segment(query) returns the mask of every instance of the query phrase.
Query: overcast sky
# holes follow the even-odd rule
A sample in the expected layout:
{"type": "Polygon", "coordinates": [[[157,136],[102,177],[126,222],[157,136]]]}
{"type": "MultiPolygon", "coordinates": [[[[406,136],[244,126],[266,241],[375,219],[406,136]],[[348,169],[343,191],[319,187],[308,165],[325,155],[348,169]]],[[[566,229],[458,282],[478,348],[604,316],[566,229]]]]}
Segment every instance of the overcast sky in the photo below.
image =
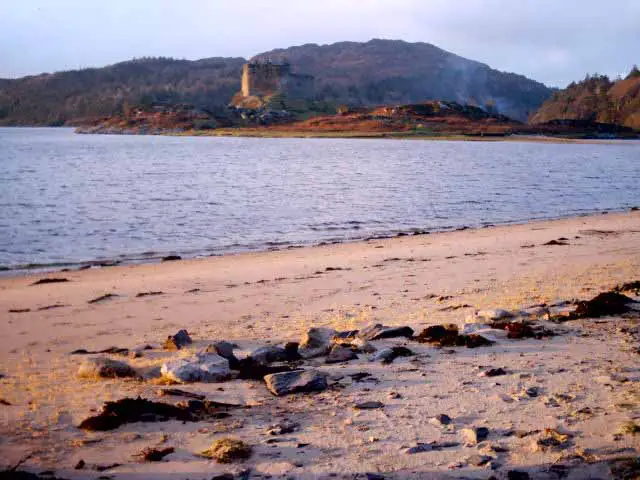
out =
{"type": "Polygon", "coordinates": [[[270,49],[308,43],[331,43],[344,40],[359,41],[381,38],[428,42],[465,57],[486,63],[494,68],[523,74],[551,86],[564,86],[571,81],[583,78],[586,72],[625,76],[634,63],[640,63],[640,0],[282,0],[110,0],[106,1],[70,0],[0,0],[0,77],[10,77],[109,64],[140,56],[166,56],[191,59],[218,56],[239,56],[247,58],[270,49]]]}

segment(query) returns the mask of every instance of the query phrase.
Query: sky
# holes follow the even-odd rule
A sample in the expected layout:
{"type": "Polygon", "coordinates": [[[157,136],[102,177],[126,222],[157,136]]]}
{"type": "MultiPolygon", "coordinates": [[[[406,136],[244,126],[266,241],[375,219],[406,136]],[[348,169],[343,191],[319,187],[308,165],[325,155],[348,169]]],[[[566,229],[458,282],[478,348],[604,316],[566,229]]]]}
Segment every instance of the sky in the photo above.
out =
{"type": "Polygon", "coordinates": [[[0,0],[0,78],[14,78],[38,73],[101,66],[143,56],[163,56],[192,59],[220,56],[249,57],[268,50],[309,43],[327,44],[342,41],[366,41],[373,38],[399,39],[414,42],[426,42],[462,56],[485,63],[496,69],[522,74],[551,86],[562,87],[591,73],[625,76],[635,62],[640,64],[640,0],[411,0],[201,0],[112,0],[96,2],[83,0],[0,0]]]}

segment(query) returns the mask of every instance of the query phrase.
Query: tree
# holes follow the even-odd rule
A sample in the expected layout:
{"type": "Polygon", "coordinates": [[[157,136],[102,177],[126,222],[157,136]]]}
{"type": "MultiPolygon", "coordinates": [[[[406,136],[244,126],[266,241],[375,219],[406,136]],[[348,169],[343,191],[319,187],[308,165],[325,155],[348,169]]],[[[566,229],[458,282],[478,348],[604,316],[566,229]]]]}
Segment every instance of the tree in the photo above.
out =
{"type": "Polygon", "coordinates": [[[640,77],[640,70],[639,70],[637,65],[633,65],[633,66],[630,72],[626,78],[627,79],[635,78],[640,77]]]}

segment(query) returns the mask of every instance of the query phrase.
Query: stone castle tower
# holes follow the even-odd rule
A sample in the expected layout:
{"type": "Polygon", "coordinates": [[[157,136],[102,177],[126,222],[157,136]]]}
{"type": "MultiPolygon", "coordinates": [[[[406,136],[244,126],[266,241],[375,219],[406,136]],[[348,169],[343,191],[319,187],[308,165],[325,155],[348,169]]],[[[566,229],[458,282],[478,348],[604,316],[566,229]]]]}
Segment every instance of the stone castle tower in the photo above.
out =
{"type": "Polygon", "coordinates": [[[252,97],[263,97],[279,93],[283,93],[291,97],[300,98],[307,98],[313,95],[313,76],[307,75],[292,73],[291,66],[288,62],[273,62],[268,60],[266,61],[251,61],[243,66],[242,70],[241,91],[241,96],[245,98],[252,97]]]}

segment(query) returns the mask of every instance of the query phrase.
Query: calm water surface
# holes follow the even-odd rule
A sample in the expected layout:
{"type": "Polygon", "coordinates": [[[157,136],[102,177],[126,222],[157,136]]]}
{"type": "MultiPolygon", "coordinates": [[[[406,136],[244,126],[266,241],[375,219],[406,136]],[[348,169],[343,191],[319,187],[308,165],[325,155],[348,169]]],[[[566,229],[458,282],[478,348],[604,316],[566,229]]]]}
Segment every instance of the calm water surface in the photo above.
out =
{"type": "Polygon", "coordinates": [[[550,144],[518,142],[475,142],[321,139],[271,139],[76,135],[69,129],[0,128],[0,268],[20,269],[29,266],[69,265],[98,260],[150,261],[171,253],[188,256],[205,255],[350,239],[418,230],[430,231],[580,214],[603,210],[615,210],[640,205],[640,142],[618,142],[614,144],[550,144]]]}

